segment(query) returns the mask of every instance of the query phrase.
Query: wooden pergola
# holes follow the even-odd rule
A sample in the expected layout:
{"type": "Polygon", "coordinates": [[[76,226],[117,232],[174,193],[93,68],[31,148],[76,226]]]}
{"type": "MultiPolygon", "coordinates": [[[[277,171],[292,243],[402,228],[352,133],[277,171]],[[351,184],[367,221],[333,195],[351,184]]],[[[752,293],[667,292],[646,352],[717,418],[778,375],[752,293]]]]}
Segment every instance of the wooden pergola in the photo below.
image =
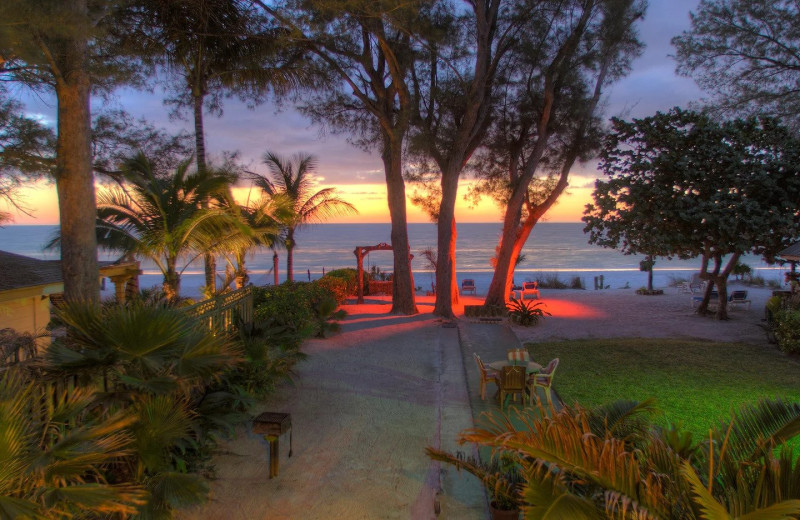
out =
{"type": "Polygon", "coordinates": [[[358,275],[357,286],[358,284],[357,295],[358,296],[357,303],[364,304],[363,291],[363,259],[370,251],[393,251],[393,247],[386,243],[380,243],[373,246],[357,246],[354,251],[357,261],[357,271],[358,275]]]}

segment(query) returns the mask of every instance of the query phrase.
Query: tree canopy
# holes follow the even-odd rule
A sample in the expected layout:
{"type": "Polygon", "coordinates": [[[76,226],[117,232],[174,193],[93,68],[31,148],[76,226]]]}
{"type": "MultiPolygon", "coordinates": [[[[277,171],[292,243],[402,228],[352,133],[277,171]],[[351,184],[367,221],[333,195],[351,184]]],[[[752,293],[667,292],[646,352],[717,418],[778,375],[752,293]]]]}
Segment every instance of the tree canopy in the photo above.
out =
{"type": "Polygon", "coordinates": [[[691,16],[691,29],[672,39],[677,51],[678,72],[693,77],[702,88],[713,94],[713,105],[725,113],[740,115],[762,114],[777,117],[795,129],[800,128],[800,36],[797,29],[800,25],[800,3],[788,0],[702,0],[691,16]]]}
{"type": "Polygon", "coordinates": [[[800,139],[773,119],[740,119],[718,123],[705,115],[676,108],[668,112],[629,122],[614,118],[613,129],[603,146],[600,168],[609,180],[598,180],[593,194],[594,203],[587,205],[583,218],[592,243],[619,249],[624,253],[686,258],[703,256],[705,277],[713,281],[719,290],[718,318],[726,317],[723,302],[727,277],[741,255],[750,252],[761,255],[769,262],[800,233],[800,139]],[[707,272],[707,262],[714,260],[713,272],[707,272]],[[723,269],[721,263],[727,254],[731,256],[723,269]]]}

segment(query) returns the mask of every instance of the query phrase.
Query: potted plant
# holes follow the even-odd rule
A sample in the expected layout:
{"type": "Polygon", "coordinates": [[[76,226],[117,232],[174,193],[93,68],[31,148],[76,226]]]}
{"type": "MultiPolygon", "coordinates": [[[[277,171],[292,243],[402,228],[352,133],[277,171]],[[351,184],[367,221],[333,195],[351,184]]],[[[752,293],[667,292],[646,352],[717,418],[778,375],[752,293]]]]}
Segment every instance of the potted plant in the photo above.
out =
{"type": "Polygon", "coordinates": [[[455,454],[430,447],[426,447],[426,452],[431,459],[454,465],[459,471],[463,469],[477,477],[481,480],[489,496],[491,516],[492,520],[518,520],[520,513],[521,491],[524,481],[519,465],[512,454],[504,452],[498,456],[494,456],[487,462],[478,460],[473,457],[466,457],[460,451],[455,454]]]}

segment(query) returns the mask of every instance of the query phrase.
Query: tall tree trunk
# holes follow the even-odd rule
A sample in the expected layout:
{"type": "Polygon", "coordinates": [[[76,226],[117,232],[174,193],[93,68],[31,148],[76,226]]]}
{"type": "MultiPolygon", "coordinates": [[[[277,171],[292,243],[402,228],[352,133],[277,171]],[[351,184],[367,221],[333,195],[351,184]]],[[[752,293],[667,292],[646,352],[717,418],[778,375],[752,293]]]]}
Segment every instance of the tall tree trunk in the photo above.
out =
{"type": "Polygon", "coordinates": [[[293,251],[295,243],[293,238],[294,236],[294,229],[289,227],[287,234],[286,241],[285,241],[287,253],[287,280],[291,282],[293,281],[293,251]]]}
{"type": "MultiPolygon", "coordinates": [[[[193,105],[196,151],[196,159],[198,172],[205,173],[207,168],[204,132],[203,109],[204,96],[197,88],[193,93],[193,105]]],[[[204,253],[205,291],[207,295],[213,295],[216,291],[216,258],[214,253],[204,253]]],[[[204,201],[204,207],[208,207],[208,201],[204,201]]]]}
{"type": "Polygon", "coordinates": [[[442,193],[437,226],[437,251],[436,284],[437,288],[434,315],[450,318],[454,317],[453,308],[453,298],[457,299],[457,284],[455,278],[455,252],[456,240],[454,212],[458,186],[459,171],[443,171],[441,181],[442,193]],[[453,291],[455,285],[456,295],[453,291]]]}
{"type": "Polygon", "coordinates": [[[409,255],[410,250],[407,227],[405,184],[402,175],[402,136],[384,135],[382,159],[384,163],[387,191],[387,197],[391,220],[391,240],[393,249],[394,269],[391,313],[409,315],[415,314],[419,311],[416,306],[413,279],[409,255]]]}
{"type": "Polygon", "coordinates": [[[459,304],[459,289],[457,281],[457,276],[456,269],[457,271],[456,255],[457,233],[457,227],[455,219],[453,217],[452,226],[452,239],[450,242],[451,251],[450,252],[450,258],[452,259],[451,288],[451,301],[453,305],[459,304]]]}
{"type": "MultiPolygon", "coordinates": [[[[67,301],[98,302],[100,291],[95,227],[97,215],[91,151],[90,94],[90,77],[87,70],[86,58],[88,51],[86,39],[78,37],[65,43],[59,62],[60,74],[56,74],[56,92],[58,105],[56,175],[61,237],[61,266],[64,285],[64,296],[67,301]]],[[[87,0],[69,0],[66,5],[79,19],[87,16],[87,0]]]]}
{"type": "Polygon", "coordinates": [[[274,284],[275,286],[279,285],[279,260],[278,253],[274,250],[273,257],[273,264],[274,280],[274,284]]]}

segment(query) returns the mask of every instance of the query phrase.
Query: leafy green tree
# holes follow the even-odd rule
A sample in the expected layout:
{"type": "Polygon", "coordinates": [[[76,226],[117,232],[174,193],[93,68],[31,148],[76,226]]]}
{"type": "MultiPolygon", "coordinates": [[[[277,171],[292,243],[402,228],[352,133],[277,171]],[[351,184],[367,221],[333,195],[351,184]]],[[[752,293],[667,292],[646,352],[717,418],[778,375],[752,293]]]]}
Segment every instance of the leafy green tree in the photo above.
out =
{"type": "Polygon", "coordinates": [[[452,304],[458,302],[455,250],[457,235],[454,212],[460,176],[468,160],[481,144],[490,119],[495,95],[509,64],[506,59],[530,18],[516,15],[514,2],[499,0],[485,0],[480,2],[467,2],[464,9],[457,13],[450,12],[446,3],[437,4],[430,22],[433,29],[421,35],[426,42],[421,47],[421,56],[415,63],[413,77],[415,148],[435,164],[440,184],[431,190],[432,200],[425,204],[437,222],[437,240],[436,299],[434,314],[453,317],[452,304]]]}
{"type": "Polygon", "coordinates": [[[800,35],[796,30],[800,23],[800,5],[793,1],[741,0],[702,0],[691,15],[691,29],[672,39],[676,52],[679,73],[693,77],[702,88],[713,95],[710,107],[726,114],[741,115],[766,115],[778,118],[795,130],[800,128],[800,99],[797,87],[800,76],[800,35]]]}
{"type": "Polygon", "coordinates": [[[596,151],[601,125],[598,116],[602,94],[608,86],[626,74],[641,45],[637,38],[636,23],[644,14],[644,4],[638,1],[621,0],[564,3],[550,15],[536,15],[541,10],[550,13],[551,7],[544,3],[536,7],[527,31],[519,36],[521,43],[515,52],[514,64],[499,96],[497,112],[483,150],[476,163],[484,182],[476,193],[488,193],[504,208],[503,231],[497,249],[494,274],[485,301],[487,305],[504,305],[510,293],[516,261],[536,224],[557,201],[568,185],[569,175],[576,161],[588,158],[596,151]],[[551,16],[554,23],[541,23],[551,16]]]}
{"type": "Polygon", "coordinates": [[[151,259],[164,275],[163,289],[169,301],[177,301],[180,289],[180,274],[184,268],[178,271],[178,260],[191,255],[189,262],[206,252],[224,250],[229,243],[240,239],[243,226],[239,218],[222,207],[202,208],[204,200],[228,198],[229,188],[234,178],[224,171],[189,172],[190,161],[185,161],[168,176],[159,176],[146,156],[140,154],[127,161],[123,168],[124,184],[98,194],[97,227],[99,242],[103,247],[151,259]]]}
{"type": "Polygon", "coordinates": [[[382,2],[341,2],[333,4],[325,0],[270,3],[254,0],[286,30],[294,42],[304,46],[313,57],[310,66],[319,78],[297,96],[302,102],[301,109],[316,122],[327,123],[331,129],[351,134],[351,142],[366,149],[379,150],[384,169],[391,222],[391,242],[394,252],[392,313],[413,314],[417,312],[409,252],[406,205],[406,189],[403,177],[403,154],[410,128],[413,110],[410,77],[418,46],[415,35],[428,26],[425,13],[435,2],[408,2],[393,0],[382,2]]]}
{"type": "Polygon", "coordinates": [[[702,256],[701,277],[712,282],[697,312],[706,313],[711,290],[715,285],[719,294],[716,318],[727,319],[727,278],[742,255],[751,251],[770,261],[800,233],[800,140],[790,131],[771,120],[738,120],[718,123],[703,115],[676,109],[630,122],[613,119],[613,130],[604,143],[600,168],[609,180],[598,180],[594,192],[594,204],[587,205],[583,218],[591,243],[619,249],[626,254],[641,253],[654,256],[689,258],[702,256]]]}
{"type": "Polygon", "coordinates": [[[293,282],[293,251],[296,245],[295,234],[299,228],[313,222],[322,222],[333,216],[358,212],[353,205],[337,196],[335,188],[325,188],[315,192],[315,181],[316,159],[313,155],[297,154],[291,159],[285,159],[271,151],[264,154],[264,162],[270,169],[270,178],[258,175],[253,176],[256,185],[269,196],[283,199],[288,206],[281,221],[285,231],[284,241],[287,252],[287,279],[293,282]]]}

